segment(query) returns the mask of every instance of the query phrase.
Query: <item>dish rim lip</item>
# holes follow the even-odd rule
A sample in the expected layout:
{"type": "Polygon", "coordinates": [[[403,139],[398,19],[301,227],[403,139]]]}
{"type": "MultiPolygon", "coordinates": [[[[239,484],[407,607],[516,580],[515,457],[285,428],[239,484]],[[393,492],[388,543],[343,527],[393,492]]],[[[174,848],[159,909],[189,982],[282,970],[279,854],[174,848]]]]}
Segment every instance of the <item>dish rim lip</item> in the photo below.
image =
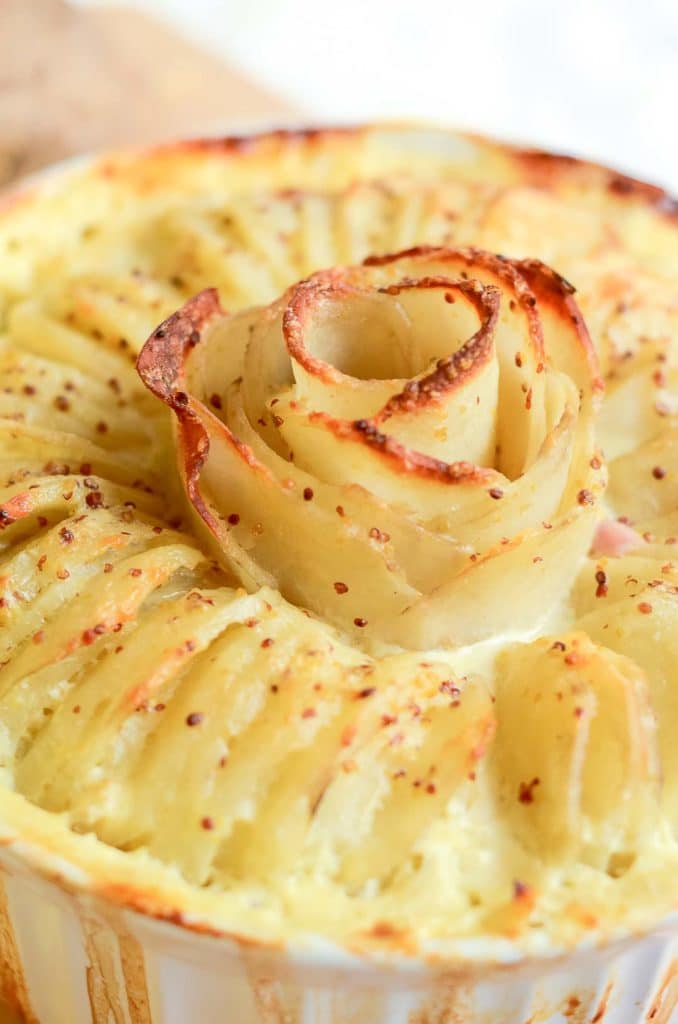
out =
{"type": "Polygon", "coordinates": [[[66,181],[78,172],[96,169],[104,170],[121,160],[129,166],[141,158],[159,158],[194,153],[227,155],[231,157],[256,156],[267,146],[287,147],[291,144],[304,145],[322,144],[334,137],[344,141],[351,138],[393,134],[428,133],[442,137],[455,138],[486,153],[497,153],[530,167],[544,184],[554,174],[564,171],[599,177],[599,183],[623,201],[636,202],[653,210],[678,228],[678,196],[665,187],[634,176],[604,162],[545,148],[523,140],[509,140],[463,128],[456,128],[439,121],[412,118],[357,121],[301,120],[292,118],[279,121],[237,124],[222,132],[190,134],[153,142],[122,145],[74,154],[45,165],[0,186],[0,218],[19,201],[34,198],[58,181],[66,181]]]}

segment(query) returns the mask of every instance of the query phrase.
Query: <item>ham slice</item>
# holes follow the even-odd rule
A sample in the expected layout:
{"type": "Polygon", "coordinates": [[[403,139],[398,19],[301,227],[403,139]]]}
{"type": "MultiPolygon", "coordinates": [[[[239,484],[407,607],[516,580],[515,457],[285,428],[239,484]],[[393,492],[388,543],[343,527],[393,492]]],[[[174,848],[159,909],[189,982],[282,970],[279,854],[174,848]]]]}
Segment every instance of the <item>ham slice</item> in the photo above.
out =
{"type": "Polygon", "coordinates": [[[613,519],[606,519],[599,523],[595,533],[591,552],[593,556],[603,555],[613,557],[620,557],[632,550],[645,544],[643,537],[628,525],[613,519]]]}

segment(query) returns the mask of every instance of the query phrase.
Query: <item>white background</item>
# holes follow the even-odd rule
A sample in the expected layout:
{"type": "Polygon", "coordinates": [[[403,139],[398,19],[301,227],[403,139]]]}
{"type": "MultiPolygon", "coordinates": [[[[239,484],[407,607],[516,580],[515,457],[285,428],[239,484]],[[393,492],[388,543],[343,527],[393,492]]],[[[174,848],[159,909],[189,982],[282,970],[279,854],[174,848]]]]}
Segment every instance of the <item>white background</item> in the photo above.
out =
{"type": "Polygon", "coordinates": [[[163,17],[287,99],[304,119],[358,120],[382,117],[418,116],[603,160],[678,191],[678,0],[377,0],[137,0],[136,5],[163,17]]]}

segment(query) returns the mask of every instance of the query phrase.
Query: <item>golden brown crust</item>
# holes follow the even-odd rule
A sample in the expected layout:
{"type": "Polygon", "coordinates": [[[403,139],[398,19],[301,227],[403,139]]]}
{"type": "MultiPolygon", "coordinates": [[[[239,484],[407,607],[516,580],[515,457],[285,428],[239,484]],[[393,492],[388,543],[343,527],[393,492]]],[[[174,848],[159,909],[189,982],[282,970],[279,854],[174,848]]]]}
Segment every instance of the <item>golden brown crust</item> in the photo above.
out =
{"type": "MultiPolygon", "coordinates": [[[[493,473],[466,462],[447,463],[408,449],[381,430],[392,415],[439,404],[442,397],[464,388],[486,365],[490,357],[499,310],[500,294],[496,288],[483,288],[478,282],[425,276],[415,279],[407,278],[378,290],[394,296],[402,291],[440,289],[448,302],[456,292],[463,296],[475,309],[481,324],[480,329],[453,354],[439,361],[434,370],[419,380],[412,381],[402,392],[393,396],[375,416],[350,422],[336,419],[322,412],[313,412],[310,421],[324,424],[338,439],[356,441],[370,447],[396,471],[448,483],[479,482],[491,480],[493,473]]],[[[314,308],[320,302],[352,294],[359,289],[359,278],[353,283],[351,271],[331,270],[317,275],[291,290],[282,321],[282,330],[290,355],[312,375],[325,380],[332,380],[340,376],[334,368],[311,355],[303,340],[314,308]]],[[[439,256],[444,259],[444,250],[419,248],[365,260],[366,267],[387,265],[412,256],[439,256]]]]}
{"type": "Polygon", "coordinates": [[[394,438],[380,431],[377,425],[378,421],[362,420],[351,422],[335,419],[322,412],[314,412],[309,415],[310,422],[323,424],[338,440],[355,442],[366,445],[384,461],[392,471],[403,475],[432,480],[447,484],[479,484],[490,482],[495,476],[494,471],[463,461],[448,463],[408,449],[394,438]]]}
{"type": "Polygon", "coordinates": [[[137,369],[142,380],[153,394],[174,410],[180,425],[179,442],[184,456],[183,465],[184,481],[192,501],[209,527],[214,531],[217,527],[198,487],[200,472],[209,451],[209,438],[204,426],[191,408],[188,398],[181,387],[184,361],[188,352],[199,343],[203,333],[214,319],[223,314],[216,289],[207,289],[190,300],[184,307],[161,324],[146,343],[137,361],[137,369]]]}
{"type": "Polygon", "coordinates": [[[552,153],[535,148],[522,149],[518,147],[507,146],[507,152],[525,171],[529,182],[542,187],[551,187],[564,179],[577,181],[578,177],[595,176],[609,193],[621,199],[640,200],[672,220],[678,216],[678,201],[659,186],[653,185],[593,162],[567,155],[552,153]]]}
{"type": "Polygon", "coordinates": [[[137,369],[144,382],[151,392],[175,410],[181,418],[188,404],[181,389],[183,365],[188,352],[200,342],[203,333],[214,319],[223,314],[216,289],[205,290],[193,298],[179,311],[173,314],[156,329],[146,343],[137,361],[137,369]]]}
{"type": "MultiPolygon", "coordinates": [[[[632,177],[598,163],[569,155],[551,153],[537,148],[527,148],[472,133],[458,133],[459,139],[466,139],[487,157],[502,160],[513,175],[523,183],[546,189],[568,185],[585,190],[605,190],[618,203],[645,205],[674,224],[678,218],[678,200],[661,187],[632,177]]],[[[256,134],[192,139],[177,143],[169,143],[157,147],[150,153],[161,160],[196,154],[221,155],[238,159],[273,160],[295,150],[310,156],[328,146],[339,151],[360,140],[375,134],[409,130],[418,131],[422,127],[404,122],[385,123],[378,125],[345,125],[282,129],[256,134]]],[[[116,173],[115,162],[101,166],[104,173],[116,173]]]]}
{"type": "Polygon", "coordinates": [[[576,290],[564,277],[540,261],[528,259],[519,261],[520,273],[528,283],[530,288],[539,302],[550,305],[558,315],[568,317],[573,324],[588,367],[594,390],[601,393],[604,389],[604,381],[600,375],[597,355],[587,327],[579,307],[574,298],[576,290]]]}

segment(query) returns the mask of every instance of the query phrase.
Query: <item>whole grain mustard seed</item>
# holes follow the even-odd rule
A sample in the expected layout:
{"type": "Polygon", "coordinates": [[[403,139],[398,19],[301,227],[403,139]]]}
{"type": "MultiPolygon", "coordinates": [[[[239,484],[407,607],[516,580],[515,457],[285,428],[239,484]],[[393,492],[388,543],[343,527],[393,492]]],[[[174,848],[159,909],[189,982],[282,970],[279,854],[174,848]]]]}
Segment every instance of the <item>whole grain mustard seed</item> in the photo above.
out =
{"type": "Polygon", "coordinates": [[[441,682],[439,686],[439,691],[450,696],[456,697],[460,695],[461,691],[454,681],[449,679],[441,682]]]}
{"type": "Polygon", "coordinates": [[[513,893],[515,901],[524,901],[530,897],[532,893],[532,887],[518,880],[513,882],[513,893]]]}
{"type": "Polygon", "coordinates": [[[607,579],[606,573],[602,570],[598,570],[595,575],[595,579],[597,584],[596,593],[596,597],[602,597],[606,596],[608,592],[607,579]]]}
{"type": "Polygon", "coordinates": [[[390,536],[387,532],[383,531],[376,527],[372,527],[369,531],[369,537],[381,543],[388,543],[390,540],[390,536]]]}
{"type": "Polygon", "coordinates": [[[540,784],[540,777],[535,777],[529,782],[522,782],[519,784],[518,795],[519,802],[525,804],[530,804],[534,802],[535,798],[535,790],[540,784]]]}

